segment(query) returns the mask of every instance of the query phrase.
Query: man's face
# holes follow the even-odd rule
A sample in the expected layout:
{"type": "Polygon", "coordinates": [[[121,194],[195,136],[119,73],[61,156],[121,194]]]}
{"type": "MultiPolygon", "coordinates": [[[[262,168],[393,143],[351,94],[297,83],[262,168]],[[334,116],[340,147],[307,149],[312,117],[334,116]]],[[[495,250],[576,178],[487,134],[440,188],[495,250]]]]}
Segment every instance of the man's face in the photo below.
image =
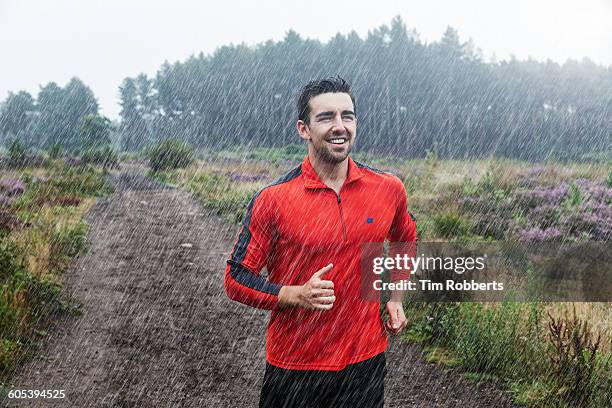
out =
{"type": "Polygon", "coordinates": [[[353,146],[356,134],[356,118],[352,101],[348,93],[324,93],[310,99],[310,121],[308,125],[301,121],[296,124],[301,137],[309,141],[309,149],[312,148],[318,159],[326,163],[337,164],[345,160],[348,156],[353,146]]]}

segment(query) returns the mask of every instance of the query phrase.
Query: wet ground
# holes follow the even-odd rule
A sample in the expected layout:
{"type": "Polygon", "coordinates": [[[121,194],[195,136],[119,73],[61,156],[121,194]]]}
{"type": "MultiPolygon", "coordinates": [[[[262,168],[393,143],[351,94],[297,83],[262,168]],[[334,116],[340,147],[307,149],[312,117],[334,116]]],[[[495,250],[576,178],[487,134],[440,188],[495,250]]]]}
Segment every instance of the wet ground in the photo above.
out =
{"type": "MultiPolygon", "coordinates": [[[[117,193],[97,202],[85,217],[91,228],[88,240],[89,252],[75,260],[65,277],[65,293],[71,293],[82,305],[82,315],[67,316],[57,323],[35,357],[20,369],[12,381],[15,390],[65,390],[66,398],[59,400],[40,399],[4,401],[11,407],[252,407],[256,406],[264,365],[264,338],[267,313],[232,302],[223,292],[223,276],[226,259],[237,233],[237,228],[227,224],[201,207],[190,193],[168,188],[145,178],[143,168],[124,166],[112,175],[117,193]]],[[[512,407],[508,393],[490,385],[478,386],[466,380],[456,371],[448,372],[424,361],[421,348],[392,340],[387,358],[389,371],[386,384],[386,407],[512,407]]]]}

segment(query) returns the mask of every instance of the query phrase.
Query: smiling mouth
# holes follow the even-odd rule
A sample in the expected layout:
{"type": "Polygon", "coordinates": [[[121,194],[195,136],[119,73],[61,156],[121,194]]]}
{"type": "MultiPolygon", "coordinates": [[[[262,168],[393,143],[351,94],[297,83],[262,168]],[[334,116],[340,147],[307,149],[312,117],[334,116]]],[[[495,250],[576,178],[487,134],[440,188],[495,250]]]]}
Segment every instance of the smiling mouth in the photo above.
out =
{"type": "Polygon", "coordinates": [[[335,138],[328,140],[328,143],[335,145],[341,145],[345,143],[348,139],[343,137],[339,137],[341,138],[335,138]]]}

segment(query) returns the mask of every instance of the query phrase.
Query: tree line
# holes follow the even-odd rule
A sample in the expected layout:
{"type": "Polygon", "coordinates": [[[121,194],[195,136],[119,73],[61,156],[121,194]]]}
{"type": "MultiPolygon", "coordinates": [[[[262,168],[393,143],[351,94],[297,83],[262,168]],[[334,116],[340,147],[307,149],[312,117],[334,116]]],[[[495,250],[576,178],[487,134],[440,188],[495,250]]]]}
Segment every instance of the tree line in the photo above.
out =
{"type": "MultiPolygon", "coordinates": [[[[528,60],[486,61],[471,41],[462,42],[457,31],[450,26],[439,41],[428,43],[420,39],[417,31],[408,29],[399,16],[390,23],[372,30],[363,39],[356,33],[338,34],[327,42],[303,38],[291,29],[282,41],[268,41],[251,47],[243,44],[223,46],[210,55],[199,54],[181,62],[163,63],[155,76],[139,75],[125,79],[119,87],[121,105],[120,122],[115,129],[121,150],[138,151],[170,138],[183,139],[198,148],[219,149],[241,146],[281,147],[298,142],[294,125],[297,116],[295,101],[300,87],[313,78],[340,75],[353,85],[359,126],[357,148],[362,151],[406,157],[422,157],[431,151],[445,158],[469,158],[493,155],[527,160],[609,158],[612,150],[612,67],[603,67],[587,59],[559,63],[528,60]]],[[[82,116],[97,116],[97,103],[91,90],[75,78],[63,89],[52,83],[42,87],[36,100],[26,92],[11,93],[0,109],[0,136],[21,138],[27,145],[43,148],[58,142],[70,149],[78,145],[82,116]]]]}
{"type": "Polygon", "coordinates": [[[53,82],[41,87],[36,100],[26,91],[10,93],[7,98],[0,106],[0,134],[2,141],[9,149],[30,148],[56,152],[81,153],[110,147],[113,125],[109,119],[99,115],[98,110],[98,104],[93,92],[77,77],[71,79],[65,87],[61,87],[53,82]]]}

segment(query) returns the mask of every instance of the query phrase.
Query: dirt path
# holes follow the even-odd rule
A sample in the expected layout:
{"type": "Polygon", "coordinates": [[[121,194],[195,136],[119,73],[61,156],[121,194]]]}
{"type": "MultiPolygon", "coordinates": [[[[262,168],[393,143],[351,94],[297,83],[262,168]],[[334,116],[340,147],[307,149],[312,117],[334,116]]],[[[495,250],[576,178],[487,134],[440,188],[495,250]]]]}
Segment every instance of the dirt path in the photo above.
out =
{"type": "MultiPolygon", "coordinates": [[[[15,389],[63,389],[67,394],[65,400],[10,400],[10,407],[252,407],[256,405],[264,364],[264,335],[267,313],[231,302],[225,295],[222,282],[225,260],[238,230],[204,210],[190,193],[166,188],[144,178],[140,169],[124,168],[112,176],[118,190],[113,196],[99,201],[85,217],[91,226],[88,253],[75,261],[66,276],[66,290],[74,295],[83,306],[83,315],[63,318],[40,350],[40,356],[30,362],[19,371],[12,382],[15,389]]],[[[454,373],[447,373],[423,361],[420,348],[393,341],[388,356],[387,407],[511,407],[509,395],[490,386],[479,388],[454,373]]]]}

